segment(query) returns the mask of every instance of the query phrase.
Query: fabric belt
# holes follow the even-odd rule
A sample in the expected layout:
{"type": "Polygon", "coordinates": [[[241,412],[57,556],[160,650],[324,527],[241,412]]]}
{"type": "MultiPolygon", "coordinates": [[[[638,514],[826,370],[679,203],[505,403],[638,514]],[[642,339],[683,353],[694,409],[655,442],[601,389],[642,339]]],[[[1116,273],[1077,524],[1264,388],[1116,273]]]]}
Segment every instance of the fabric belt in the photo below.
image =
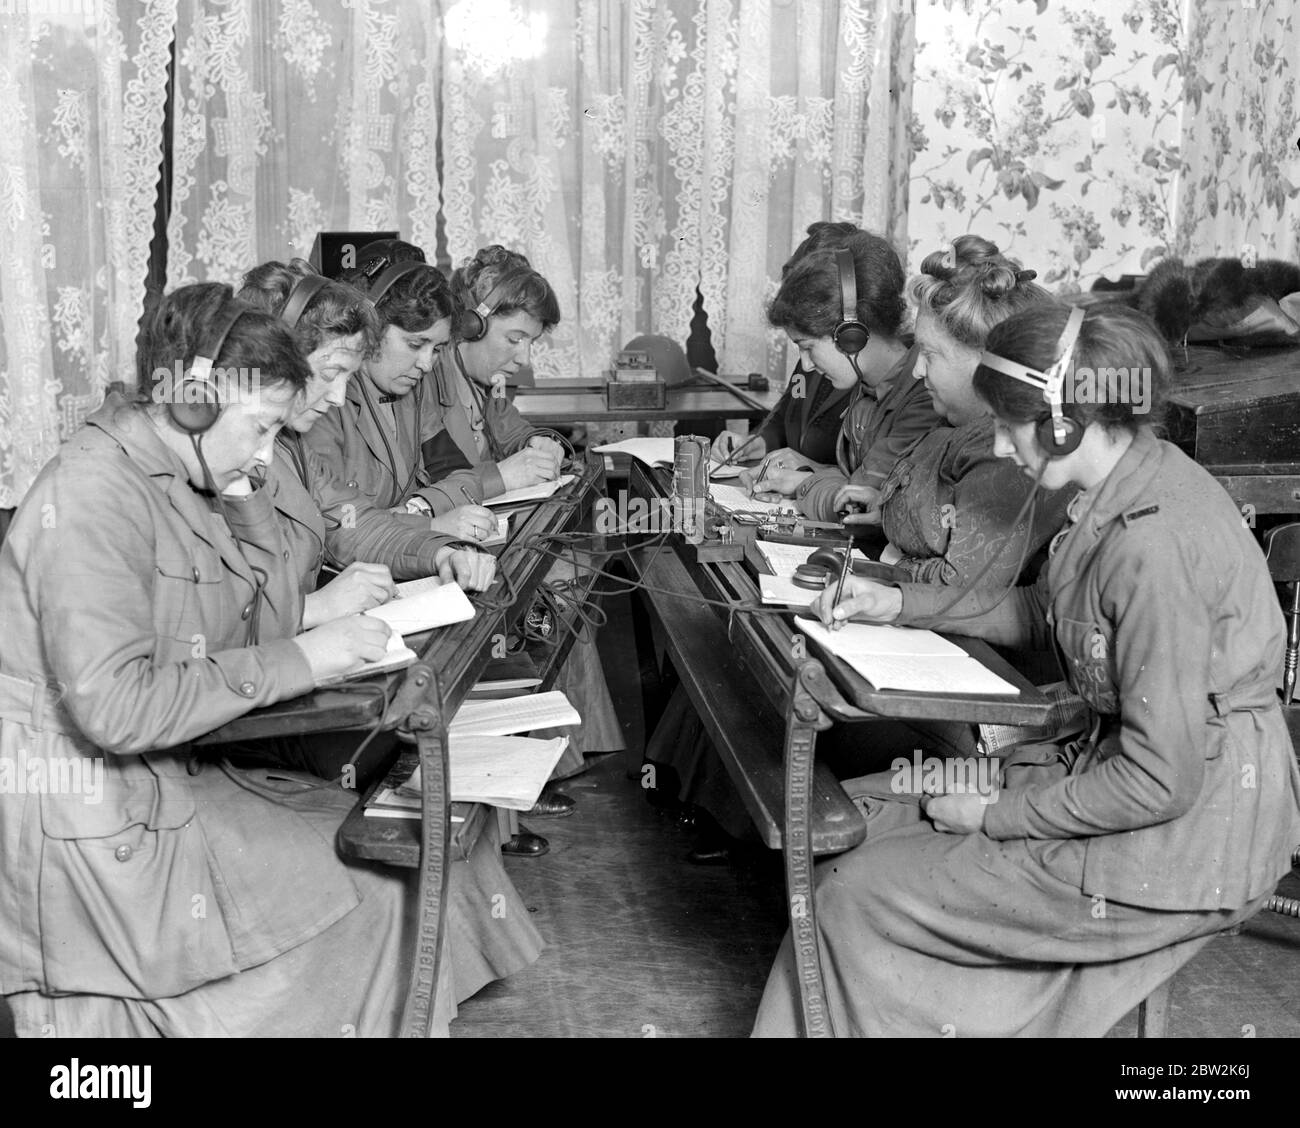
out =
{"type": "Polygon", "coordinates": [[[1278,697],[1275,689],[1270,686],[1256,684],[1235,689],[1220,693],[1210,693],[1208,697],[1216,716],[1223,717],[1233,712],[1261,711],[1278,705],[1278,697]]]}
{"type": "Polygon", "coordinates": [[[0,673],[0,717],[44,731],[65,735],[80,736],[80,732],[71,722],[62,703],[63,693],[47,685],[0,673]]]}

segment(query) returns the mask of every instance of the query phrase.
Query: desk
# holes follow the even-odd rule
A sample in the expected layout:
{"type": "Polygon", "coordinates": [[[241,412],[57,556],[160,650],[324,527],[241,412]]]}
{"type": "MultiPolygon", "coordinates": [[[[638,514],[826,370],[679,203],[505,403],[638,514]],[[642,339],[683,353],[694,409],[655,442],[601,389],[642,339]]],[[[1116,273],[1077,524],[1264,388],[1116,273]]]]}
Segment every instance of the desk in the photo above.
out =
{"type": "Polygon", "coordinates": [[[533,390],[516,396],[513,404],[529,422],[538,426],[552,426],[586,422],[605,422],[624,421],[657,422],[672,420],[697,421],[733,419],[760,420],[781,397],[784,389],[773,386],[766,393],[752,392],[736,386],[734,393],[721,387],[690,384],[667,389],[667,405],[661,410],[608,409],[604,389],[556,391],[533,390]]]}
{"type": "MultiPolygon", "coordinates": [[[[469,597],[480,609],[474,619],[429,632],[417,646],[419,660],[406,670],[369,681],[384,690],[365,699],[327,690],[254,711],[195,742],[210,745],[338,728],[366,728],[375,725],[417,745],[411,759],[418,759],[424,784],[422,820],[365,819],[360,802],[339,830],[339,851],[344,856],[420,867],[420,909],[415,970],[402,1021],[403,1036],[425,1037],[429,1033],[444,936],[443,905],[453,842],[467,851],[488,813],[478,805],[448,804],[447,725],[490,660],[492,645],[515,625],[552,566],[552,560],[526,545],[530,538],[572,530],[589,521],[596,496],[603,490],[603,462],[597,457],[588,461],[576,481],[536,507],[520,524],[499,555],[498,581],[487,595],[506,609],[485,608],[482,595],[469,597]],[[463,817],[453,840],[451,814],[463,817]]],[[[567,631],[538,670],[549,688],[573,641],[567,631]]]]}
{"type": "MultiPolygon", "coordinates": [[[[1018,698],[878,691],[838,659],[816,660],[791,643],[799,635],[789,615],[727,614],[725,607],[703,608],[692,596],[752,605],[759,602],[757,586],[744,561],[700,563],[679,535],[665,543],[630,545],[626,553],[634,575],[655,589],[644,593],[652,613],[662,626],[667,648],[687,692],[766,844],[784,851],[789,914],[807,1036],[831,1034],[821,989],[822,977],[814,917],[812,856],[843,851],[861,842],[867,833],[863,817],[831,774],[814,761],[816,735],[834,721],[865,722],[881,718],[936,719],[1023,725],[1044,724],[1051,706],[1048,700],[979,639],[953,640],[1020,690],[1018,698]]],[[[630,480],[632,492],[653,507],[667,497],[669,475],[634,463],[630,480]]]]}

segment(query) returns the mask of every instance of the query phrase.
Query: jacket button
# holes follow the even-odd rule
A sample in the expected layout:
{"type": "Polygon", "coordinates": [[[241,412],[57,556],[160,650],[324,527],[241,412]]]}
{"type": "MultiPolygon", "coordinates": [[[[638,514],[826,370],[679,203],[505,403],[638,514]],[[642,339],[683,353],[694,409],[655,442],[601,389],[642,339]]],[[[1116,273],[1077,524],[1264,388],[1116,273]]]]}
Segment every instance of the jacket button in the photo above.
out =
{"type": "Polygon", "coordinates": [[[132,847],[124,844],[117,847],[114,852],[115,859],[119,862],[123,863],[129,860],[133,853],[132,847]]]}
{"type": "Polygon", "coordinates": [[[241,619],[246,620],[249,618],[252,610],[252,603],[244,607],[241,613],[241,619]]]}
{"type": "Polygon", "coordinates": [[[290,558],[290,552],[287,548],[283,553],[283,559],[287,562],[290,558]]]}
{"type": "Polygon", "coordinates": [[[200,583],[200,572],[196,565],[192,570],[193,581],[196,583],[200,583]]]}
{"type": "Polygon", "coordinates": [[[256,691],[256,685],[250,681],[246,681],[240,685],[239,692],[246,697],[250,697],[254,695],[256,691]]]}
{"type": "Polygon", "coordinates": [[[346,484],[348,488],[353,489],[359,488],[356,481],[348,481],[346,484]]]}

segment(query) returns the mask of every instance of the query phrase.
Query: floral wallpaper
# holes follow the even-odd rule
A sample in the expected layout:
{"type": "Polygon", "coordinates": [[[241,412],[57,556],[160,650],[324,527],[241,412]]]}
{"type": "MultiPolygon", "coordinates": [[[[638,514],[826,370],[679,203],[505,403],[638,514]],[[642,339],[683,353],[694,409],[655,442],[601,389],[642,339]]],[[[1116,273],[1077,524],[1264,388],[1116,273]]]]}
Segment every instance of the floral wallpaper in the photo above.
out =
{"type": "Polygon", "coordinates": [[[1063,293],[1088,288],[1099,274],[1142,273],[1179,243],[1174,206],[1182,166],[1181,129],[1184,104],[1200,100],[1213,83],[1193,65],[1183,0],[1123,0],[1102,5],[1086,0],[917,0],[916,76],[910,128],[912,153],[909,222],[910,267],[916,269],[924,255],[966,231],[986,236],[1039,272],[1041,281],[1063,293]]]}

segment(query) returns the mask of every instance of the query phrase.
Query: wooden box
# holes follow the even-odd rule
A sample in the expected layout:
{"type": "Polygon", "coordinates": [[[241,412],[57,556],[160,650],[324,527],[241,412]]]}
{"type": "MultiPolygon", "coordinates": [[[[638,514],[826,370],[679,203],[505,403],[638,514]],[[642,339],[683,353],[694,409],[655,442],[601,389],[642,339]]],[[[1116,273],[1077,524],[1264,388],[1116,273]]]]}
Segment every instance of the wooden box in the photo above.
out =
{"type": "Polygon", "coordinates": [[[666,406],[667,385],[661,380],[645,381],[641,380],[629,381],[610,380],[606,384],[606,401],[608,410],[645,410],[650,411],[663,410],[666,406]]]}

